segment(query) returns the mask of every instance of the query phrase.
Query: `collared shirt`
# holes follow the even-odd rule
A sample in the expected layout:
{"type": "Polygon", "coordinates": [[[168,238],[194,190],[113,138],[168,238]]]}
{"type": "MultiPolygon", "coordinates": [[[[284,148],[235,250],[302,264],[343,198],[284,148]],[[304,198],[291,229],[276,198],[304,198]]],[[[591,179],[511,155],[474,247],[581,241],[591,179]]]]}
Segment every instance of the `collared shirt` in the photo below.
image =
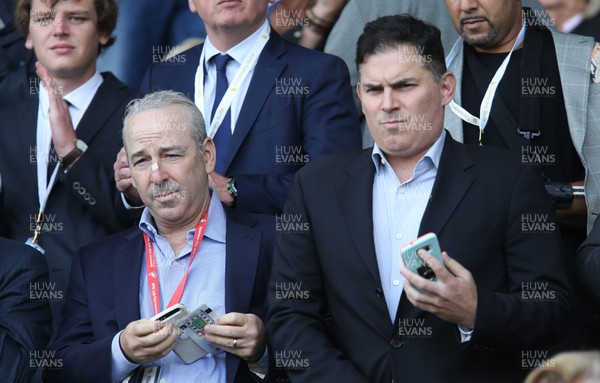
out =
{"type": "MultiPolygon", "coordinates": [[[[229,84],[233,81],[238,70],[254,44],[259,38],[268,21],[266,19],[263,24],[252,34],[226,52],[221,52],[213,45],[208,35],[204,44],[204,63],[206,70],[206,75],[204,81],[204,117],[206,126],[210,127],[211,113],[215,97],[216,87],[216,64],[210,59],[221,53],[225,53],[232,57],[226,68],[226,74],[229,84]]],[[[252,67],[240,87],[236,97],[234,97],[231,106],[231,129],[233,133],[243,103],[254,71],[254,67],[252,67]]]]}
{"type": "MultiPolygon", "coordinates": [[[[48,158],[52,139],[52,133],[49,118],[49,94],[40,80],[39,93],[38,114],[36,132],[36,147],[34,148],[37,167],[38,191],[39,202],[41,206],[46,196],[48,158]]],[[[103,78],[98,71],[92,77],[83,84],[63,97],[64,99],[70,103],[69,111],[74,129],[76,130],[81,119],[91,102],[103,81],[103,78]]],[[[0,177],[0,190],[2,185],[0,177]]]]}
{"type": "Polygon", "coordinates": [[[404,278],[399,272],[404,266],[401,259],[400,250],[404,245],[417,238],[421,221],[431,194],[440,160],[446,134],[444,129],[441,135],[417,163],[411,178],[404,182],[400,182],[381,149],[375,144],[373,149],[372,158],[375,168],[375,174],[373,188],[373,231],[378,266],[383,290],[391,321],[394,322],[401,295],[403,290],[404,278]]]}
{"type": "MultiPolygon", "coordinates": [[[[216,193],[212,194],[205,235],[197,255],[192,264],[181,301],[190,312],[205,303],[219,316],[225,315],[225,303],[226,215],[216,193]]],[[[175,254],[166,239],[157,232],[153,219],[147,207],[143,213],[139,225],[140,229],[150,237],[155,249],[160,289],[161,309],[165,309],[188,267],[195,228],[187,233],[187,245],[179,254],[175,254]]],[[[168,383],[187,382],[224,382],[226,378],[225,352],[220,350],[217,355],[209,354],[193,363],[186,365],[173,351],[163,358],[145,366],[161,365],[160,382],[168,383]]],[[[120,382],[134,369],[138,366],[127,361],[119,345],[120,332],[112,339],[112,378],[114,382],[120,382]]],[[[140,275],[139,298],[141,318],[151,318],[154,314],[147,280],[145,262],[143,261],[140,275]]]]}

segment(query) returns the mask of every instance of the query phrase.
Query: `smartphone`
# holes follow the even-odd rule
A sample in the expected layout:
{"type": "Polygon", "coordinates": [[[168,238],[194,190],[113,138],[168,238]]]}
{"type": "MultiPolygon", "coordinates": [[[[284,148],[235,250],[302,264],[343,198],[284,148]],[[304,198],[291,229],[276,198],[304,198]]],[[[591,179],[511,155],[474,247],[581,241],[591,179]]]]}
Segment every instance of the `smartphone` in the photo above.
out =
{"type": "Polygon", "coordinates": [[[181,304],[176,304],[162,311],[149,320],[157,320],[165,324],[173,323],[186,316],[188,312],[185,305],[181,304]]]}
{"type": "Polygon", "coordinates": [[[407,244],[401,249],[401,256],[405,267],[414,273],[424,278],[433,281],[437,280],[434,272],[417,254],[420,249],[424,249],[434,256],[438,261],[444,264],[437,236],[433,233],[428,233],[407,244]]]}

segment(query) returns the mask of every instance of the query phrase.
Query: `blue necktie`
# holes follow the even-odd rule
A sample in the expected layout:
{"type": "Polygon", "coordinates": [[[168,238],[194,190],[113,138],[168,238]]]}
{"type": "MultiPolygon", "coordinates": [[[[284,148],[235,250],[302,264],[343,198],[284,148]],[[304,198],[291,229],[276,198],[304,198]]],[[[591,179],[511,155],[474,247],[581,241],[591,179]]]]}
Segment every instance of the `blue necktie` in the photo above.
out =
{"type": "MultiPolygon", "coordinates": [[[[216,149],[216,172],[221,175],[224,175],[225,168],[224,167],[232,136],[231,127],[231,111],[230,107],[214,137],[216,149]]],[[[217,75],[216,92],[211,114],[211,123],[213,119],[215,112],[225,93],[228,87],[228,81],[226,75],[226,69],[228,62],[233,59],[228,55],[223,55],[219,54],[213,58],[216,65],[217,75]]]]}

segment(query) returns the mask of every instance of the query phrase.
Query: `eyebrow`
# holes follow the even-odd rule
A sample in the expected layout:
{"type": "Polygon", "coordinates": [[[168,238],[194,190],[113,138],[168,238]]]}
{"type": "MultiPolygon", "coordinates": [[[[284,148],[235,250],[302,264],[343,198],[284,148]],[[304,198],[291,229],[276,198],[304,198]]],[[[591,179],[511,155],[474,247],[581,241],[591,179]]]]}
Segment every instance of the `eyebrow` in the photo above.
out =
{"type": "MultiPolygon", "coordinates": [[[[184,152],[186,149],[186,147],[177,145],[175,146],[163,147],[159,148],[159,153],[173,152],[174,151],[184,152]]],[[[131,155],[131,159],[132,158],[142,157],[148,154],[147,153],[146,147],[135,152],[131,155]]]]}
{"type": "MultiPolygon", "coordinates": [[[[411,83],[415,83],[418,82],[418,79],[414,77],[409,77],[405,78],[402,78],[397,80],[390,84],[392,86],[390,87],[395,87],[411,83]]],[[[382,87],[382,85],[380,84],[368,83],[362,82],[362,86],[365,88],[370,89],[378,89],[382,87]]]]}

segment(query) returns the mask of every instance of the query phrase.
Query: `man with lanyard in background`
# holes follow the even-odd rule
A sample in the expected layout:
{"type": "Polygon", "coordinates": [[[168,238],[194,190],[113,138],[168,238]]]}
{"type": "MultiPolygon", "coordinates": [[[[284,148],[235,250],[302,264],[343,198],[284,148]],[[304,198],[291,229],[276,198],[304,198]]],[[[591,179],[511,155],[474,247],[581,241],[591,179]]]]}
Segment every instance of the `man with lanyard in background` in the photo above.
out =
{"type": "MultiPolygon", "coordinates": [[[[155,65],[150,68],[140,86],[141,94],[164,89],[170,89],[182,92],[192,99],[204,114],[208,135],[214,139],[217,150],[216,171],[210,176],[211,186],[223,202],[241,211],[275,215],[281,212],[295,173],[307,163],[331,154],[360,148],[360,132],[357,115],[353,106],[348,71],[343,61],[336,57],[300,47],[285,41],[271,30],[267,18],[267,0],[247,0],[232,2],[224,2],[213,0],[192,0],[189,7],[200,16],[207,30],[207,38],[204,44],[184,52],[169,61],[155,65]]],[[[139,198],[132,187],[125,158],[121,152],[115,165],[116,186],[126,195],[129,202],[139,203],[139,198]]]]}
{"type": "Polygon", "coordinates": [[[193,102],[180,93],[164,91],[146,95],[128,106],[124,122],[123,139],[131,168],[133,182],[146,206],[138,226],[82,249],[74,260],[63,320],[57,339],[49,346],[64,363],[63,369],[45,370],[45,380],[53,382],[120,382],[139,371],[145,376],[152,372],[154,382],[254,382],[259,377],[255,373],[266,360],[266,343],[262,318],[266,316],[266,298],[275,233],[272,217],[244,215],[222,204],[215,193],[209,193],[208,177],[215,170],[215,145],[205,134],[203,118],[193,102]],[[178,303],[184,304],[190,312],[205,304],[218,316],[216,323],[204,328],[206,340],[218,347],[217,351],[190,362],[171,352],[181,338],[171,325],[147,319],[178,303]],[[174,119],[180,122],[176,128],[170,123],[174,119]]]}
{"type": "MultiPolygon", "coordinates": [[[[586,237],[586,224],[589,231],[600,210],[600,169],[597,165],[600,160],[600,81],[600,45],[594,43],[593,38],[557,33],[547,28],[550,23],[543,13],[522,7],[521,0],[474,0],[470,1],[446,0],[446,4],[454,25],[461,36],[447,57],[447,67],[457,75],[457,89],[453,102],[449,105],[453,113],[446,113],[445,126],[455,139],[470,144],[508,148],[518,152],[524,165],[538,166],[547,183],[547,189],[555,203],[556,212],[565,246],[566,266],[571,275],[576,249],[586,237]]],[[[565,338],[564,348],[597,347],[600,343],[597,330],[592,327],[592,314],[574,293],[576,299],[574,320],[575,324],[565,338]]],[[[542,227],[544,217],[535,218],[540,222],[531,222],[530,217],[523,217],[524,224],[542,227]]]]}

